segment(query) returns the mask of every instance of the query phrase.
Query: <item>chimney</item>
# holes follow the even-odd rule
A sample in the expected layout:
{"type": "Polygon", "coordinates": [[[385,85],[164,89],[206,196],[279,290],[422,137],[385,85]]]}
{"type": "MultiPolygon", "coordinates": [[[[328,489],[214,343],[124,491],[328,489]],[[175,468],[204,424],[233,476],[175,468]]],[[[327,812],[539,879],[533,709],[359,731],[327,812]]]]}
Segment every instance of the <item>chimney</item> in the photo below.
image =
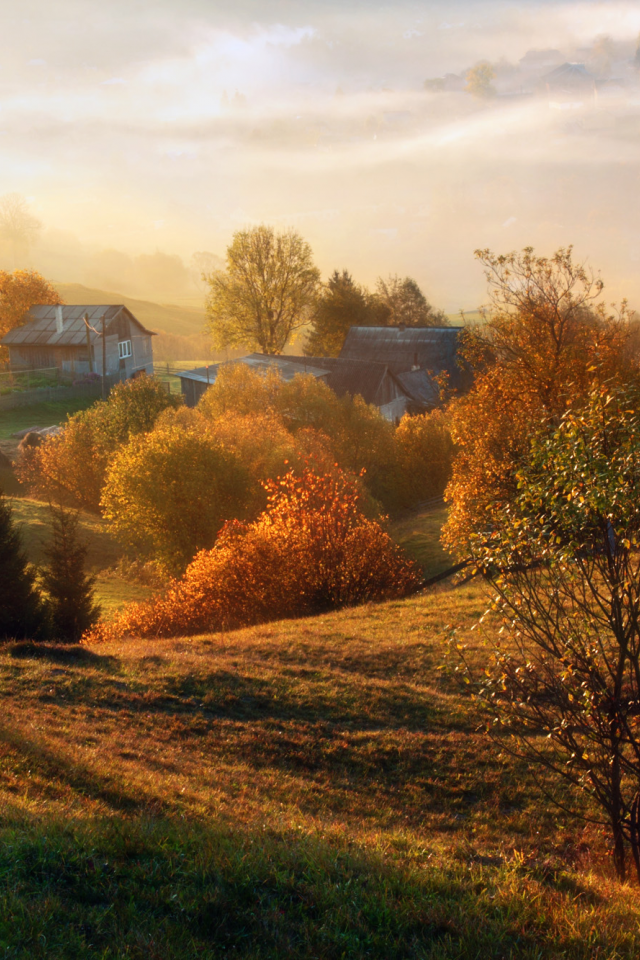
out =
{"type": "Polygon", "coordinates": [[[63,310],[62,306],[56,306],[56,332],[60,335],[63,331],[63,310]]]}

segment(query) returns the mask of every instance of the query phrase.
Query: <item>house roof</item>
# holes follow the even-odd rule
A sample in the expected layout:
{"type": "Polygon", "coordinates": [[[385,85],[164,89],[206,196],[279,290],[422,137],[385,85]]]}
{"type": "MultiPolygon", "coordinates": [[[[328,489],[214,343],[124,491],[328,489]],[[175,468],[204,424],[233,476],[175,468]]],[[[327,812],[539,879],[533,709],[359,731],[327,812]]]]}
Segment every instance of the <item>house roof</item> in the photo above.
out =
{"type": "MultiPolygon", "coordinates": [[[[121,313],[126,314],[146,335],[156,335],[151,331],[147,330],[124,305],[62,305],[63,331],[58,333],[56,315],[57,307],[53,305],[34,305],[25,316],[26,322],[8,332],[0,341],[5,346],[31,345],[44,346],[79,346],[86,345],[86,329],[83,317],[88,314],[89,324],[94,327],[101,325],[103,318],[107,326],[107,335],[111,324],[121,313]]],[[[90,332],[90,338],[93,343],[100,337],[100,333],[90,332]]]]}
{"type": "Polygon", "coordinates": [[[549,72],[541,78],[542,83],[555,87],[593,85],[595,78],[586,68],[583,63],[565,62],[549,72]]]}
{"type": "MultiPolygon", "coordinates": [[[[292,380],[294,376],[302,372],[299,364],[293,363],[289,357],[277,356],[272,356],[255,353],[245,357],[213,364],[208,367],[204,367],[175,373],[181,379],[214,384],[220,367],[230,364],[236,364],[241,363],[258,372],[264,373],[270,369],[277,369],[281,376],[286,381],[292,380]]],[[[304,371],[317,378],[326,377],[329,371],[315,364],[307,363],[304,371]]]]}
{"type": "Polygon", "coordinates": [[[339,397],[349,392],[352,396],[359,395],[368,403],[375,403],[381,386],[386,376],[390,376],[395,380],[386,363],[358,359],[311,357],[289,357],[290,361],[301,366],[307,366],[311,363],[328,368],[329,372],[326,383],[339,397]]]}
{"type": "Polygon", "coordinates": [[[393,374],[406,373],[417,367],[435,375],[446,372],[453,388],[465,386],[467,378],[457,362],[459,339],[462,327],[426,327],[422,328],[390,327],[350,327],[340,355],[340,359],[363,359],[385,363],[393,374]]]}
{"type": "Polygon", "coordinates": [[[430,375],[424,370],[416,370],[403,373],[397,374],[396,379],[400,384],[405,393],[418,404],[425,407],[430,407],[438,405],[440,398],[440,391],[438,385],[430,375]]]}

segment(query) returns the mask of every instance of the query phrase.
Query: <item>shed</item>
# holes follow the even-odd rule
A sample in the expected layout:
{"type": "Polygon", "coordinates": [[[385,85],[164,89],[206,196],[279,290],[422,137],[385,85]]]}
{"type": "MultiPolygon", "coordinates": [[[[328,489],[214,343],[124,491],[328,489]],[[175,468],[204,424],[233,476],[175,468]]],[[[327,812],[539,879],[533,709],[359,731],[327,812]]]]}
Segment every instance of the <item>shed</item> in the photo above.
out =
{"type": "Polygon", "coordinates": [[[152,331],[147,330],[124,305],[34,305],[27,313],[23,324],[10,330],[0,342],[9,349],[10,365],[13,370],[29,370],[56,367],[63,373],[73,376],[102,371],[102,334],[104,328],[105,372],[109,375],[120,375],[128,377],[140,372],[153,373],[152,331]],[[84,320],[86,316],[91,328],[88,332],[84,320]]]}

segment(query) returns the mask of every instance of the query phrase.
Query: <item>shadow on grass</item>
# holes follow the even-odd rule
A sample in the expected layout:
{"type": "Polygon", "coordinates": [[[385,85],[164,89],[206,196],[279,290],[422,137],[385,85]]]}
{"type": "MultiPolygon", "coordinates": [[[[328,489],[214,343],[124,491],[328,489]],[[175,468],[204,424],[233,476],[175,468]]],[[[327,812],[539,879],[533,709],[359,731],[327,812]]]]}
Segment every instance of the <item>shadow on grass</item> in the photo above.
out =
{"type": "Polygon", "coordinates": [[[639,939],[633,911],[607,913],[606,905],[581,913],[571,893],[554,889],[546,898],[528,896],[533,880],[519,887],[508,867],[494,870],[448,865],[409,870],[390,860],[298,833],[234,830],[209,824],[181,824],[158,820],[94,821],[81,826],[52,825],[0,831],[0,938],[7,954],[19,958],[161,958],[165,960],[230,957],[248,960],[372,959],[383,960],[463,960],[496,958],[590,960],[595,956],[637,957],[639,939]]]}
{"type": "Polygon", "coordinates": [[[113,669],[118,665],[118,659],[112,656],[99,655],[79,644],[64,644],[36,643],[32,641],[21,641],[10,644],[6,649],[10,656],[16,659],[24,659],[43,660],[55,663],[78,666],[84,665],[99,669],[113,669]]]}

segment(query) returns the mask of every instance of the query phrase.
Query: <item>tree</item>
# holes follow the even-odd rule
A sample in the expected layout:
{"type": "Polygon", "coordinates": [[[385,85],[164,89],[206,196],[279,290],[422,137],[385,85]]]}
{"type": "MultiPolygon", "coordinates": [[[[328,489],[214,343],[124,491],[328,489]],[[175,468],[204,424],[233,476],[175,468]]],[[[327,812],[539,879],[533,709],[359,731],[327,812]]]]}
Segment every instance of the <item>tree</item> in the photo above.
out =
{"type": "Polygon", "coordinates": [[[175,426],[161,427],[147,434],[135,436],[115,456],[107,473],[102,499],[103,512],[113,533],[136,549],[156,558],[172,573],[181,573],[198,550],[212,547],[225,520],[245,515],[249,493],[249,479],[238,458],[211,435],[175,426]]]}
{"type": "Polygon", "coordinates": [[[236,232],[226,254],[226,271],[213,272],[207,279],[209,290],[206,303],[207,327],[217,347],[248,346],[267,354],[280,354],[288,342],[293,332],[307,322],[315,297],[320,274],[314,265],[310,246],[293,229],[277,234],[272,227],[262,226],[236,232]]]}
{"type": "Polygon", "coordinates": [[[132,436],[150,431],[162,410],[179,406],[182,398],[167,394],[161,382],[145,374],[114,386],[107,400],[97,402],[88,409],[69,416],[60,434],[49,438],[18,465],[18,476],[33,492],[57,502],[64,502],[96,512],[100,512],[100,499],[106,471],[109,463],[117,451],[132,436]]]}
{"type": "Polygon", "coordinates": [[[488,62],[481,62],[468,71],[466,77],[467,84],[464,90],[479,98],[489,98],[495,96],[496,92],[491,82],[496,76],[494,69],[488,62]]]}
{"type": "MultiPolygon", "coordinates": [[[[12,272],[0,271],[0,338],[10,330],[24,322],[29,309],[36,304],[62,304],[63,301],[54,286],[37,272],[32,270],[16,270],[12,272]]],[[[7,349],[0,347],[0,351],[7,349]]]]}
{"type": "Polygon", "coordinates": [[[640,880],[640,463],[640,388],[636,384],[611,390],[597,385],[585,402],[569,408],[556,426],[550,421],[537,433],[517,474],[518,494],[494,514],[491,530],[479,532],[470,539],[475,561],[494,591],[493,605],[502,629],[487,636],[492,660],[483,659],[484,678],[471,677],[489,713],[489,730],[494,732],[501,746],[589,794],[599,811],[591,818],[610,826],[618,878],[625,879],[625,846],[630,842],[640,880]]]}
{"type": "Polygon", "coordinates": [[[47,635],[47,614],[40,595],[35,586],[35,574],[30,568],[22,547],[21,537],[13,522],[11,508],[0,491],[0,639],[40,639],[47,635]]]}
{"type": "Polygon", "coordinates": [[[52,520],[52,539],[45,552],[49,563],[41,578],[48,595],[52,635],[55,640],[77,643],[88,629],[96,623],[100,615],[100,608],[94,601],[94,589],[95,577],[86,575],[84,567],[88,548],[78,540],[78,514],[51,506],[52,520]]]}
{"type": "Polygon", "coordinates": [[[515,467],[526,446],[528,435],[545,415],[558,419],[569,404],[587,396],[594,381],[603,382],[612,377],[621,382],[633,376],[637,365],[629,347],[631,334],[624,302],[618,315],[608,314],[599,299],[604,285],[582,264],[573,262],[571,248],[558,250],[552,257],[536,257],[530,247],[521,252],[498,256],[487,250],[476,251],[489,283],[490,306],[486,321],[466,330],[461,353],[476,377],[470,392],[450,403],[451,427],[457,450],[446,495],[453,505],[444,532],[445,543],[457,553],[466,554],[470,533],[491,527],[492,515],[515,495],[515,467]]]}
{"type": "Polygon", "coordinates": [[[340,273],[336,269],[324,286],[316,302],[312,318],[312,329],[307,339],[304,350],[308,356],[338,356],[350,327],[371,325],[375,315],[368,292],[354,281],[348,271],[344,270],[340,273]]]}
{"type": "Polygon", "coordinates": [[[283,476],[266,484],[267,508],[252,524],[226,523],[212,550],[200,551],[181,579],[172,581],[165,594],[151,602],[129,606],[109,624],[101,625],[95,633],[96,639],[122,636],[131,633],[137,636],[172,636],[232,628],[288,617],[297,617],[360,603],[406,596],[420,588],[420,571],[402,553],[378,523],[367,518],[359,506],[360,489],[356,479],[337,471],[321,475],[309,466],[300,472],[289,471],[283,476]]]}
{"type": "Polygon", "coordinates": [[[41,228],[41,223],[30,211],[26,199],[18,193],[8,193],[0,197],[0,237],[9,243],[12,250],[14,265],[20,252],[26,252],[37,237],[41,228]]]}
{"type": "Polygon", "coordinates": [[[375,321],[378,325],[419,327],[448,326],[448,320],[443,312],[435,309],[428,301],[415,280],[409,277],[400,278],[396,275],[386,279],[378,278],[373,301],[378,308],[375,321]]]}

